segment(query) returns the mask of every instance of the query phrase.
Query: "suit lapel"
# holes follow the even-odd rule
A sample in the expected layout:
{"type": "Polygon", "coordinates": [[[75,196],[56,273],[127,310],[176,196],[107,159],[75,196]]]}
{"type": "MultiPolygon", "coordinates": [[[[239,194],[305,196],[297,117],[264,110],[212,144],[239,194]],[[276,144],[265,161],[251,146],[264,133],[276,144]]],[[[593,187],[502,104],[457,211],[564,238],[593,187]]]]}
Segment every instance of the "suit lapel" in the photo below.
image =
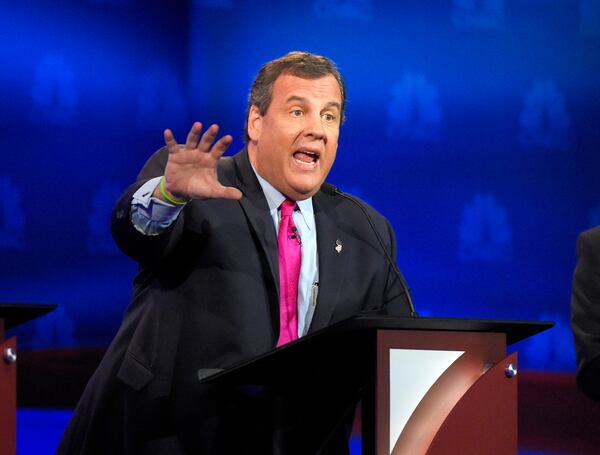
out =
{"type": "Polygon", "coordinates": [[[246,149],[234,156],[234,162],[236,167],[237,187],[241,190],[244,195],[240,201],[241,206],[262,248],[268,263],[277,292],[279,295],[279,277],[277,247],[277,237],[268,205],[261,187],[250,164],[246,149]]]}
{"type": "Polygon", "coordinates": [[[318,193],[313,198],[313,204],[317,234],[317,241],[319,268],[319,288],[315,312],[309,329],[309,333],[327,326],[338,302],[341,289],[344,279],[347,261],[345,252],[338,245],[343,246],[344,237],[337,224],[335,207],[331,202],[331,197],[318,193]]]}
{"type": "MultiPolygon", "coordinates": [[[[338,241],[343,246],[344,236],[337,224],[335,206],[332,198],[319,192],[313,198],[313,206],[317,235],[318,264],[319,268],[319,289],[315,311],[309,329],[309,333],[327,326],[338,302],[344,279],[347,262],[343,248],[336,248],[338,241]]],[[[237,186],[245,196],[239,202],[262,248],[268,263],[275,287],[279,296],[279,276],[277,246],[277,237],[266,199],[259,183],[250,164],[247,152],[245,149],[233,157],[236,170],[236,181],[231,184],[237,186]]],[[[278,320],[278,307],[274,316],[278,320]]]]}

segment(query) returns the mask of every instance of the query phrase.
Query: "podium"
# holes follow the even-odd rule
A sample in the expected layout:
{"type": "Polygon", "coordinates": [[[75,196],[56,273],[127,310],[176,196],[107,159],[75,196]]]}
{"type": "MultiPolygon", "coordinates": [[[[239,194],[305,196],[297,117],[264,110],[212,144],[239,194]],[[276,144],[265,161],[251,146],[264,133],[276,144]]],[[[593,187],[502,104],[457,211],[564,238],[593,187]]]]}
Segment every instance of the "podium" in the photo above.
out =
{"type": "Polygon", "coordinates": [[[16,337],[5,339],[6,330],[43,315],[55,309],[56,305],[38,304],[28,304],[0,303],[0,354],[1,358],[0,363],[0,455],[12,455],[16,453],[16,392],[17,344],[16,337]]]}
{"type": "Polygon", "coordinates": [[[346,320],[314,333],[232,368],[201,378],[201,383],[228,386],[258,386],[275,387],[284,383],[320,384],[313,377],[326,378],[332,383],[351,384],[361,391],[362,433],[362,451],[363,455],[476,454],[517,454],[517,390],[518,376],[517,353],[506,355],[507,346],[552,327],[554,323],[544,322],[425,318],[398,318],[382,316],[362,316],[346,320]]]}

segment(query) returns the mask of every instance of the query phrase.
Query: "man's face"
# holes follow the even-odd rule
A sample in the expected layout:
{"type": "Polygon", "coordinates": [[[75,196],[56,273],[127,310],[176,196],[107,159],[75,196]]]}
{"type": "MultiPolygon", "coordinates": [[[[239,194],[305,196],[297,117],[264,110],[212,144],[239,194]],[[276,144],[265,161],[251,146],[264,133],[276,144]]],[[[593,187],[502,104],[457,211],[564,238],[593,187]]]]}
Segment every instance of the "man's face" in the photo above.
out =
{"type": "Polygon", "coordinates": [[[272,101],[265,114],[261,115],[255,106],[251,107],[248,119],[248,133],[250,137],[248,148],[250,161],[258,173],[283,194],[294,200],[302,200],[312,196],[317,192],[325,179],[335,159],[341,118],[341,93],[337,80],[331,75],[316,79],[306,79],[283,73],[277,78],[272,88],[272,101]]]}

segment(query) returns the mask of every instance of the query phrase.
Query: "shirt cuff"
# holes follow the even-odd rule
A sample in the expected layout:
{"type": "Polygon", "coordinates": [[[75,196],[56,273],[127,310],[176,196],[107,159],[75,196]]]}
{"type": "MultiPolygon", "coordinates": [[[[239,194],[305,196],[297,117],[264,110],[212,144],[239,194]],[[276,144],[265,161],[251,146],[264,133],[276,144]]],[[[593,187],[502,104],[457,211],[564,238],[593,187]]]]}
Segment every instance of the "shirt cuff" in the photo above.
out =
{"type": "Polygon", "coordinates": [[[145,235],[158,235],[163,232],[176,220],[184,206],[185,205],[174,205],[152,196],[162,177],[157,177],[148,181],[137,190],[133,195],[131,205],[131,221],[134,227],[140,232],[145,235]]]}

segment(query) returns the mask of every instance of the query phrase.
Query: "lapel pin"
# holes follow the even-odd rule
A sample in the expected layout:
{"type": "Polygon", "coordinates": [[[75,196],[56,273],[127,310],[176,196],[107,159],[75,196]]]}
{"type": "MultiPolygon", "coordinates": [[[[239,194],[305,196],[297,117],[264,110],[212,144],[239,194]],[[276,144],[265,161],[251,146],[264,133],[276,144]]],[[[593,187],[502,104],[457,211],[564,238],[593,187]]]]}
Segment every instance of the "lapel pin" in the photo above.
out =
{"type": "Polygon", "coordinates": [[[335,243],[336,243],[335,249],[338,254],[341,253],[342,249],[342,241],[339,239],[337,239],[335,243]]]}

